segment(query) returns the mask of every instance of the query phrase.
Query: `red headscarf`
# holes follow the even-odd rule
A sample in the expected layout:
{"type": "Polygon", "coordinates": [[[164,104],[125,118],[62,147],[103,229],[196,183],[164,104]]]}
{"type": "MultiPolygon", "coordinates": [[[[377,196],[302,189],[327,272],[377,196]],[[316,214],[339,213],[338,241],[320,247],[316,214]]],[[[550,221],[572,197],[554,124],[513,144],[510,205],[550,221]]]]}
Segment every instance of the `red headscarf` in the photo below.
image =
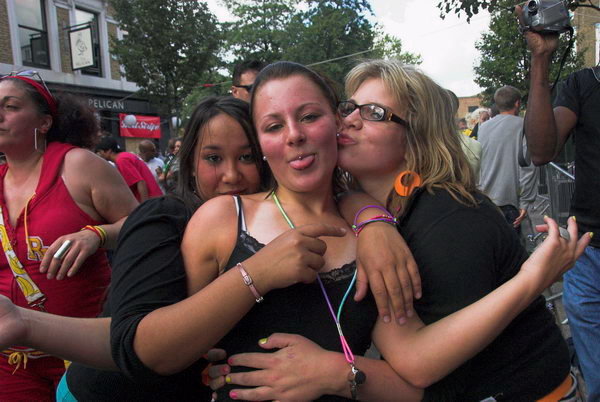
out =
{"type": "Polygon", "coordinates": [[[45,99],[48,105],[50,112],[53,117],[57,116],[58,112],[58,109],[56,101],[50,92],[41,84],[36,81],[26,77],[15,75],[7,76],[2,79],[18,79],[23,81],[29,84],[34,87],[39,94],[45,99]]]}

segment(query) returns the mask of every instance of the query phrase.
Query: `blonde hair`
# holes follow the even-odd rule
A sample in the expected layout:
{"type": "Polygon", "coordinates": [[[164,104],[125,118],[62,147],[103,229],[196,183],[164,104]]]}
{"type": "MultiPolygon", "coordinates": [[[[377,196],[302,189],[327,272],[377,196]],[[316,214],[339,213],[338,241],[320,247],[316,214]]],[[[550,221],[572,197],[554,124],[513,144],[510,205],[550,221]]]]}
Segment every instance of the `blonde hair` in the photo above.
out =
{"type": "MultiPolygon", "coordinates": [[[[458,201],[466,204],[475,205],[476,201],[472,193],[476,191],[475,177],[461,147],[460,140],[455,127],[455,109],[452,97],[448,91],[441,87],[419,70],[412,66],[407,66],[396,60],[369,60],[358,64],[347,74],[345,89],[349,96],[355,92],[363,82],[371,78],[381,79],[384,85],[402,108],[401,114],[408,123],[406,130],[407,147],[405,158],[408,169],[420,175],[423,186],[431,193],[434,187],[445,189],[458,201]]],[[[388,208],[392,210],[404,207],[408,197],[401,197],[392,189],[388,198],[388,208]]]]}

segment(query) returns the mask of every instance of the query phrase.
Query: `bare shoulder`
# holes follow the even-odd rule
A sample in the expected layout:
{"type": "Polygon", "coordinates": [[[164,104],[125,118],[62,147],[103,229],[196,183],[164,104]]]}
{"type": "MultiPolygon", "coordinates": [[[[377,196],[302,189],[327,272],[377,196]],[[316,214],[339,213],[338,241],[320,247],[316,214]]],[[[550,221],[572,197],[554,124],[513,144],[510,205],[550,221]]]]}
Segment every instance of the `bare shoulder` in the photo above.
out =
{"type": "Polygon", "coordinates": [[[235,200],[230,196],[218,196],[207,201],[200,207],[196,211],[188,224],[188,228],[194,228],[195,225],[200,224],[204,226],[211,224],[217,224],[221,221],[221,225],[230,218],[236,216],[235,200]]]}
{"type": "Polygon", "coordinates": [[[113,172],[111,171],[115,169],[106,161],[97,155],[86,149],[76,148],[69,151],[65,156],[64,166],[66,173],[73,172],[81,176],[95,176],[99,173],[113,172]]]}
{"type": "Polygon", "coordinates": [[[204,203],[193,215],[186,228],[182,243],[182,251],[186,265],[191,270],[200,262],[215,261],[217,267],[223,267],[235,245],[237,234],[237,213],[234,199],[230,196],[218,196],[204,203]]]}

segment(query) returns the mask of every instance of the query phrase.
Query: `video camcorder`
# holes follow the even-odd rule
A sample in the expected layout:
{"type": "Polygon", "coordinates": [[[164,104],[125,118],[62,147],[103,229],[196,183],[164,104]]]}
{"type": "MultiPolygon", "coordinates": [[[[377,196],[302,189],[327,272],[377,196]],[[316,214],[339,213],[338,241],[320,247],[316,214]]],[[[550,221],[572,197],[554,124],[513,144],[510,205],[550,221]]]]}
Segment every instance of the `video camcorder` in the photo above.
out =
{"type": "Polygon", "coordinates": [[[567,6],[566,1],[562,0],[531,0],[523,7],[522,18],[522,22],[519,28],[522,33],[528,30],[532,30],[541,34],[559,34],[568,31],[572,29],[569,23],[570,18],[567,6]]]}

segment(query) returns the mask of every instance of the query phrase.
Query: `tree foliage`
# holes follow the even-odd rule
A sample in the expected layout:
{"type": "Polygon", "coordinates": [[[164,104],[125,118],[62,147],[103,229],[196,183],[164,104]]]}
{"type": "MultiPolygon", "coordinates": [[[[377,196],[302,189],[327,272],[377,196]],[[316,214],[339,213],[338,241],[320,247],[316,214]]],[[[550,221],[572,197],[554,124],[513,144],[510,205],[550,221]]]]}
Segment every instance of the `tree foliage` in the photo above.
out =
{"type": "MultiPolygon", "coordinates": [[[[489,31],[482,34],[482,38],[475,44],[480,53],[480,59],[474,70],[476,75],[475,82],[484,89],[483,97],[485,104],[491,104],[493,95],[496,89],[504,85],[512,85],[522,90],[526,98],[529,91],[529,79],[530,57],[525,38],[518,30],[518,23],[512,14],[501,10],[492,12],[489,31]]],[[[561,79],[572,72],[580,69],[583,63],[581,54],[571,49],[561,74],[561,79]]],[[[568,39],[567,35],[561,35],[559,49],[555,52],[549,76],[553,79],[557,76],[561,58],[568,46],[568,39]]],[[[512,0],[505,0],[504,3],[509,2],[512,0]]]]}
{"type": "Polygon", "coordinates": [[[226,24],[227,42],[235,62],[251,57],[260,59],[266,62],[281,60],[288,60],[310,65],[336,82],[341,84],[346,73],[358,59],[365,57],[398,57],[409,62],[419,62],[419,56],[403,52],[400,39],[382,33],[369,19],[373,15],[369,0],[224,0],[223,3],[238,20],[226,24]]]}
{"type": "Polygon", "coordinates": [[[263,0],[223,0],[223,4],[227,7],[230,13],[238,19],[234,22],[223,24],[229,51],[233,53],[236,59],[244,59],[251,55],[255,58],[268,62],[279,60],[283,54],[283,50],[288,40],[288,27],[300,0],[279,0],[275,1],[263,0]]]}
{"type": "Polygon", "coordinates": [[[497,5],[498,0],[440,0],[437,6],[441,11],[440,17],[444,18],[448,14],[454,13],[460,16],[463,12],[466,16],[468,21],[476,14],[483,10],[488,10],[493,11],[497,5]]]}
{"type": "Polygon", "coordinates": [[[373,27],[366,17],[372,14],[369,2],[365,0],[312,0],[307,2],[307,11],[297,13],[292,20],[289,30],[295,34],[289,37],[290,41],[286,47],[283,58],[307,65],[318,63],[315,68],[337,83],[342,83],[346,73],[356,61],[356,57],[344,57],[372,49],[375,34],[373,27]],[[328,60],[332,61],[325,63],[320,63],[328,60]]]}
{"type": "Polygon", "coordinates": [[[168,116],[179,115],[183,100],[198,83],[202,81],[202,76],[211,72],[217,64],[217,55],[221,42],[221,34],[216,18],[208,9],[205,3],[194,0],[109,0],[115,11],[115,18],[126,33],[121,41],[113,37],[112,51],[123,66],[128,80],[136,83],[153,104],[157,106],[161,114],[168,116]]]}
{"type": "Polygon", "coordinates": [[[400,39],[392,35],[385,33],[380,26],[376,26],[376,34],[373,48],[375,49],[371,55],[373,58],[396,59],[406,64],[413,65],[418,65],[422,63],[422,58],[420,55],[409,52],[402,51],[402,43],[400,39]]]}
{"type": "MultiPolygon", "coordinates": [[[[525,3],[522,1],[513,1],[507,4],[507,2],[503,0],[440,0],[437,6],[441,11],[441,17],[444,19],[445,15],[453,13],[459,16],[463,13],[467,16],[467,21],[481,10],[488,10],[492,12],[498,11],[502,9],[512,12],[515,5],[525,3]]],[[[566,0],[567,6],[572,10],[578,7],[584,7],[598,9],[598,7],[589,0],[566,0]]]]}

